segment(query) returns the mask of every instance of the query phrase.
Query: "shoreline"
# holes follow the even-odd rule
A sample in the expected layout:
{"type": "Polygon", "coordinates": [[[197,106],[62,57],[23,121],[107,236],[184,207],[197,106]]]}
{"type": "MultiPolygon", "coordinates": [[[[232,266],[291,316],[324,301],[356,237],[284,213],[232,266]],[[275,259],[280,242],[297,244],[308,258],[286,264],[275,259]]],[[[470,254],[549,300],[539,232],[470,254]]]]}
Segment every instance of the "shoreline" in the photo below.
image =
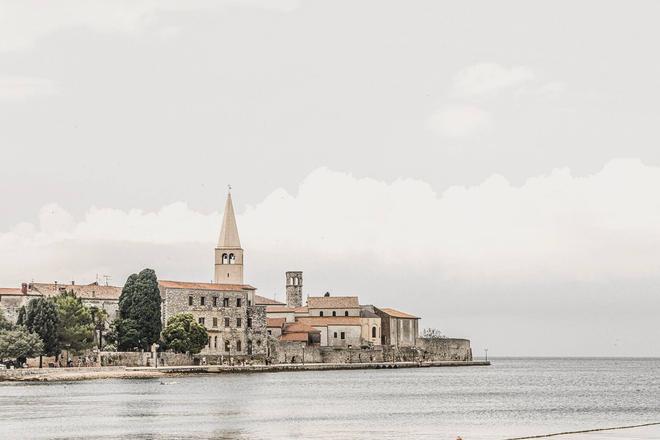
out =
{"type": "Polygon", "coordinates": [[[463,367],[490,366],[490,361],[437,361],[429,362],[346,363],[273,364],[269,365],[256,365],[234,366],[220,365],[153,367],[82,367],[60,368],[35,368],[0,371],[0,383],[7,382],[15,383],[26,382],[53,382],[76,381],[104,379],[145,379],[206,374],[248,374],[268,372],[315,371],[369,369],[415,368],[444,367],[463,367]]]}

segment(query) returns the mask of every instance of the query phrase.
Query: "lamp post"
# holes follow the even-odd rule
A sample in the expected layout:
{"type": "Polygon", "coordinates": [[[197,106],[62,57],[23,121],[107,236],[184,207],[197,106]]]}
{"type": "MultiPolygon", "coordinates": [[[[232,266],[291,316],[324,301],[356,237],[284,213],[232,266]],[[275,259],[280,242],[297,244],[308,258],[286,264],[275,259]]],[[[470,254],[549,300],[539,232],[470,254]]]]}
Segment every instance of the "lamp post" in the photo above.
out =
{"type": "Polygon", "coordinates": [[[488,356],[487,358],[488,352],[488,348],[486,348],[484,349],[485,355],[485,359],[486,363],[488,360],[488,356]]]}

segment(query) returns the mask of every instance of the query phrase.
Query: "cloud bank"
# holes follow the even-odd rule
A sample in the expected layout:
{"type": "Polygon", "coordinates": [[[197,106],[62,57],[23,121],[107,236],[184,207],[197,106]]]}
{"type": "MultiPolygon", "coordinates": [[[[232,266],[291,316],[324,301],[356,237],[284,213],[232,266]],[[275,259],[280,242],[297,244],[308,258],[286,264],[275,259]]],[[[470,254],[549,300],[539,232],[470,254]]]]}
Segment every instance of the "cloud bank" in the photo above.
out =
{"type": "MultiPolygon", "coordinates": [[[[438,195],[425,181],[402,179],[389,183],[321,168],[307,175],[295,195],[278,188],[257,205],[248,207],[238,218],[243,242],[251,254],[289,253],[310,258],[349,258],[358,254],[370,264],[388,266],[402,263],[443,277],[481,281],[526,282],[540,277],[562,280],[582,280],[638,277],[655,274],[660,256],[660,207],[654,190],[660,186],[660,168],[647,166],[636,160],[619,159],[610,162],[598,173],[584,177],[573,177],[568,169],[557,169],[546,175],[535,177],[517,188],[501,176],[495,175],[474,187],[452,187],[438,195]]],[[[62,207],[52,203],[41,208],[38,222],[20,224],[0,234],[1,263],[4,268],[2,284],[15,284],[25,278],[40,276],[43,259],[61,243],[141,243],[161,245],[197,243],[212,247],[216,239],[221,212],[199,213],[180,201],[154,212],[132,211],[92,207],[82,219],[75,219],[62,207]],[[26,260],[16,267],[15,255],[26,254],[34,258],[34,264],[26,260]]],[[[75,275],[76,267],[68,269],[75,275]]]]}

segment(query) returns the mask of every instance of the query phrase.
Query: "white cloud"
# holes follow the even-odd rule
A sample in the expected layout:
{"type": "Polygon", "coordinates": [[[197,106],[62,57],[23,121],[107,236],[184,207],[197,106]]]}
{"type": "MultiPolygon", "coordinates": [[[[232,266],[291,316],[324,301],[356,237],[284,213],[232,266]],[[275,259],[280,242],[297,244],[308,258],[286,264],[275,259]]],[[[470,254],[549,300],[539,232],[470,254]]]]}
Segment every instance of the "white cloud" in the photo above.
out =
{"type": "Polygon", "coordinates": [[[105,33],[110,32],[114,33],[135,34],[154,27],[158,35],[171,37],[175,31],[173,26],[165,26],[164,30],[159,28],[158,18],[160,13],[176,11],[204,11],[221,10],[229,6],[239,6],[254,7],[272,10],[289,11],[296,9],[300,4],[299,0],[189,0],[185,1],[171,0],[118,0],[114,1],[92,0],[63,0],[50,4],[35,0],[24,0],[12,2],[3,2],[0,6],[0,52],[30,48],[38,39],[58,30],[69,29],[79,27],[105,33]]]}
{"type": "Polygon", "coordinates": [[[25,77],[7,76],[0,76],[0,99],[9,100],[17,100],[43,96],[58,95],[59,91],[53,82],[49,79],[25,77]]]}
{"type": "MultiPolygon", "coordinates": [[[[655,192],[660,185],[660,168],[647,166],[636,160],[614,160],[593,176],[574,177],[565,168],[531,179],[519,187],[512,186],[503,177],[495,175],[475,187],[451,187],[439,196],[426,182],[409,179],[388,183],[324,169],[315,170],[301,184],[297,194],[292,195],[281,189],[276,190],[257,205],[247,209],[238,219],[244,245],[252,255],[296,255],[301,261],[361,258],[360,264],[385,272],[402,261],[408,266],[449,278],[469,279],[475,282],[494,280],[520,282],[538,279],[567,280],[600,280],[650,276],[657,273],[657,263],[660,259],[660,209],[655,192]]],[[[156,212],[92,208],[78,221],[57,205],[49,204],[40,211],[40,224],[22,223],[0,235],[0,264],[5,275],[21,273],[38,274],[58,260],[57,249],[64,243],[73,248],[79,247],[82,255],[97,243],[113,243],[117,246],[139,243],[154,244],[166,249],[170,246],[188,243],[201,243],[211,249],[218,233],[219,213],[198,213],[183,203],[173,203],[156,212]]],[[[2,282],[14,285],[20,280],[3,278],[2,282]]],[[[121,262],[109,260],[102,264],[109,267],[121,262]]],[[[68,267],[69,274],[78,274],[78,267],[68,267]]],[[[121,256],[122,265],[132,255],[121,256]]]]}
{"type": "Polygon", "coordinates": [[[453,138],[460,138],[476,134],[487,130],[492,127],[492,119],[489,113],[476,106],[462,105],[457,105],[444,108],[438,111],[431,116],[427,122],[428,128],[441,136],[453,138]]]}
{"type": "Polygon", "coordinates": [[[456,96],[469,97],[486,94],[492,94],[504,89],[520,85],[535,79],[535,73],[530,67],[522,66],[505,67],[495,63],[480,63],[468,67],[458,72],[453,79],[452,92],[456,96]]]}

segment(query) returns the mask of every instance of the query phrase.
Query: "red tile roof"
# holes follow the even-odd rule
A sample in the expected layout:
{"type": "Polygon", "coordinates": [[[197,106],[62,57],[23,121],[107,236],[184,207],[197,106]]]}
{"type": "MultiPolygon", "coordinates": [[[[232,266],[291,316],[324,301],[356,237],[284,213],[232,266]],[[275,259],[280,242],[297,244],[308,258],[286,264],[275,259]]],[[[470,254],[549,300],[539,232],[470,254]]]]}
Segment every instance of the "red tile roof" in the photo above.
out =
{"type": "Polygon", "coordinates": [[[177,281],[159,280],[159,286],[164,288],[183,289],[201,290],[222,291],[256,290],[257,289],[249,285],[235,284],[200,283],[196,282],[183,282],[177,281]]]}
{"type": "Polygon", "coordinates": [[[352,308],[360,308],[359,304],[358,297],[354,296],[327,296],[317,297],[309,296],[307,302],[308,308],[322,309],[339,308],[343,309],[352,308]]]}
{"type": "Polygon", "coordinates": [[[274,299],[269,298],[254,294],[254,301],[255,305],[280,305],[284,306],[285,304],[274,299]]]}
{"type": "Polygon", "coordinates": [[[40,294],[46,297],[51,297],[59,295],[63,291],[69,292],[73,291],[78,298],[87,299],[97,299],[114,300],[118,301],[123,287],[100,285],[96,283],[88,284],[77,284],[73,285],[69,284],[41,283],[31,283],[32,290],[28,293],[36,294],[40,294]]]}
{"type": "Polygon", "coordinates": [[[286,318],[267,318],[267,327],[276,328],[281,328],[284,323],[286,322],[286,318]]]}
{"type": "Polygon", "coordinates": [[[293,313],[295,312],[295,308],[291,308],[286,306],[272,305],[267,305],[266,308],[266,312],[269,313],[293,313]]]}
{"type": "Polygon", "coordinates": [[[284,326],[283,333],[287,334],[290,333],[319,333],[320,331],[305,323],[298,321],[297,322],[285,323],[284,326]]]}
{"type": "Polygon", "coordinates": [[[296,318],[296,321],[302,323],[316,327],[332,325],[361,326],[361,321],[359,317],[323,317],[315,316],[313,317],[300,317],[296,318]]]}
{"type": "Polygon", "coordinates": [[[380,310],[393,317],[399,318],[414,319],[420,319],[420,318],[413,315],[390,308],[380,308],[380,310]]]}
{"type": "Polygon", "coordinates": [[[283,335],[279,338],[280,341],[289,342],[307,342],[308,340],[308,333],[291,333],[283,335]]]}

